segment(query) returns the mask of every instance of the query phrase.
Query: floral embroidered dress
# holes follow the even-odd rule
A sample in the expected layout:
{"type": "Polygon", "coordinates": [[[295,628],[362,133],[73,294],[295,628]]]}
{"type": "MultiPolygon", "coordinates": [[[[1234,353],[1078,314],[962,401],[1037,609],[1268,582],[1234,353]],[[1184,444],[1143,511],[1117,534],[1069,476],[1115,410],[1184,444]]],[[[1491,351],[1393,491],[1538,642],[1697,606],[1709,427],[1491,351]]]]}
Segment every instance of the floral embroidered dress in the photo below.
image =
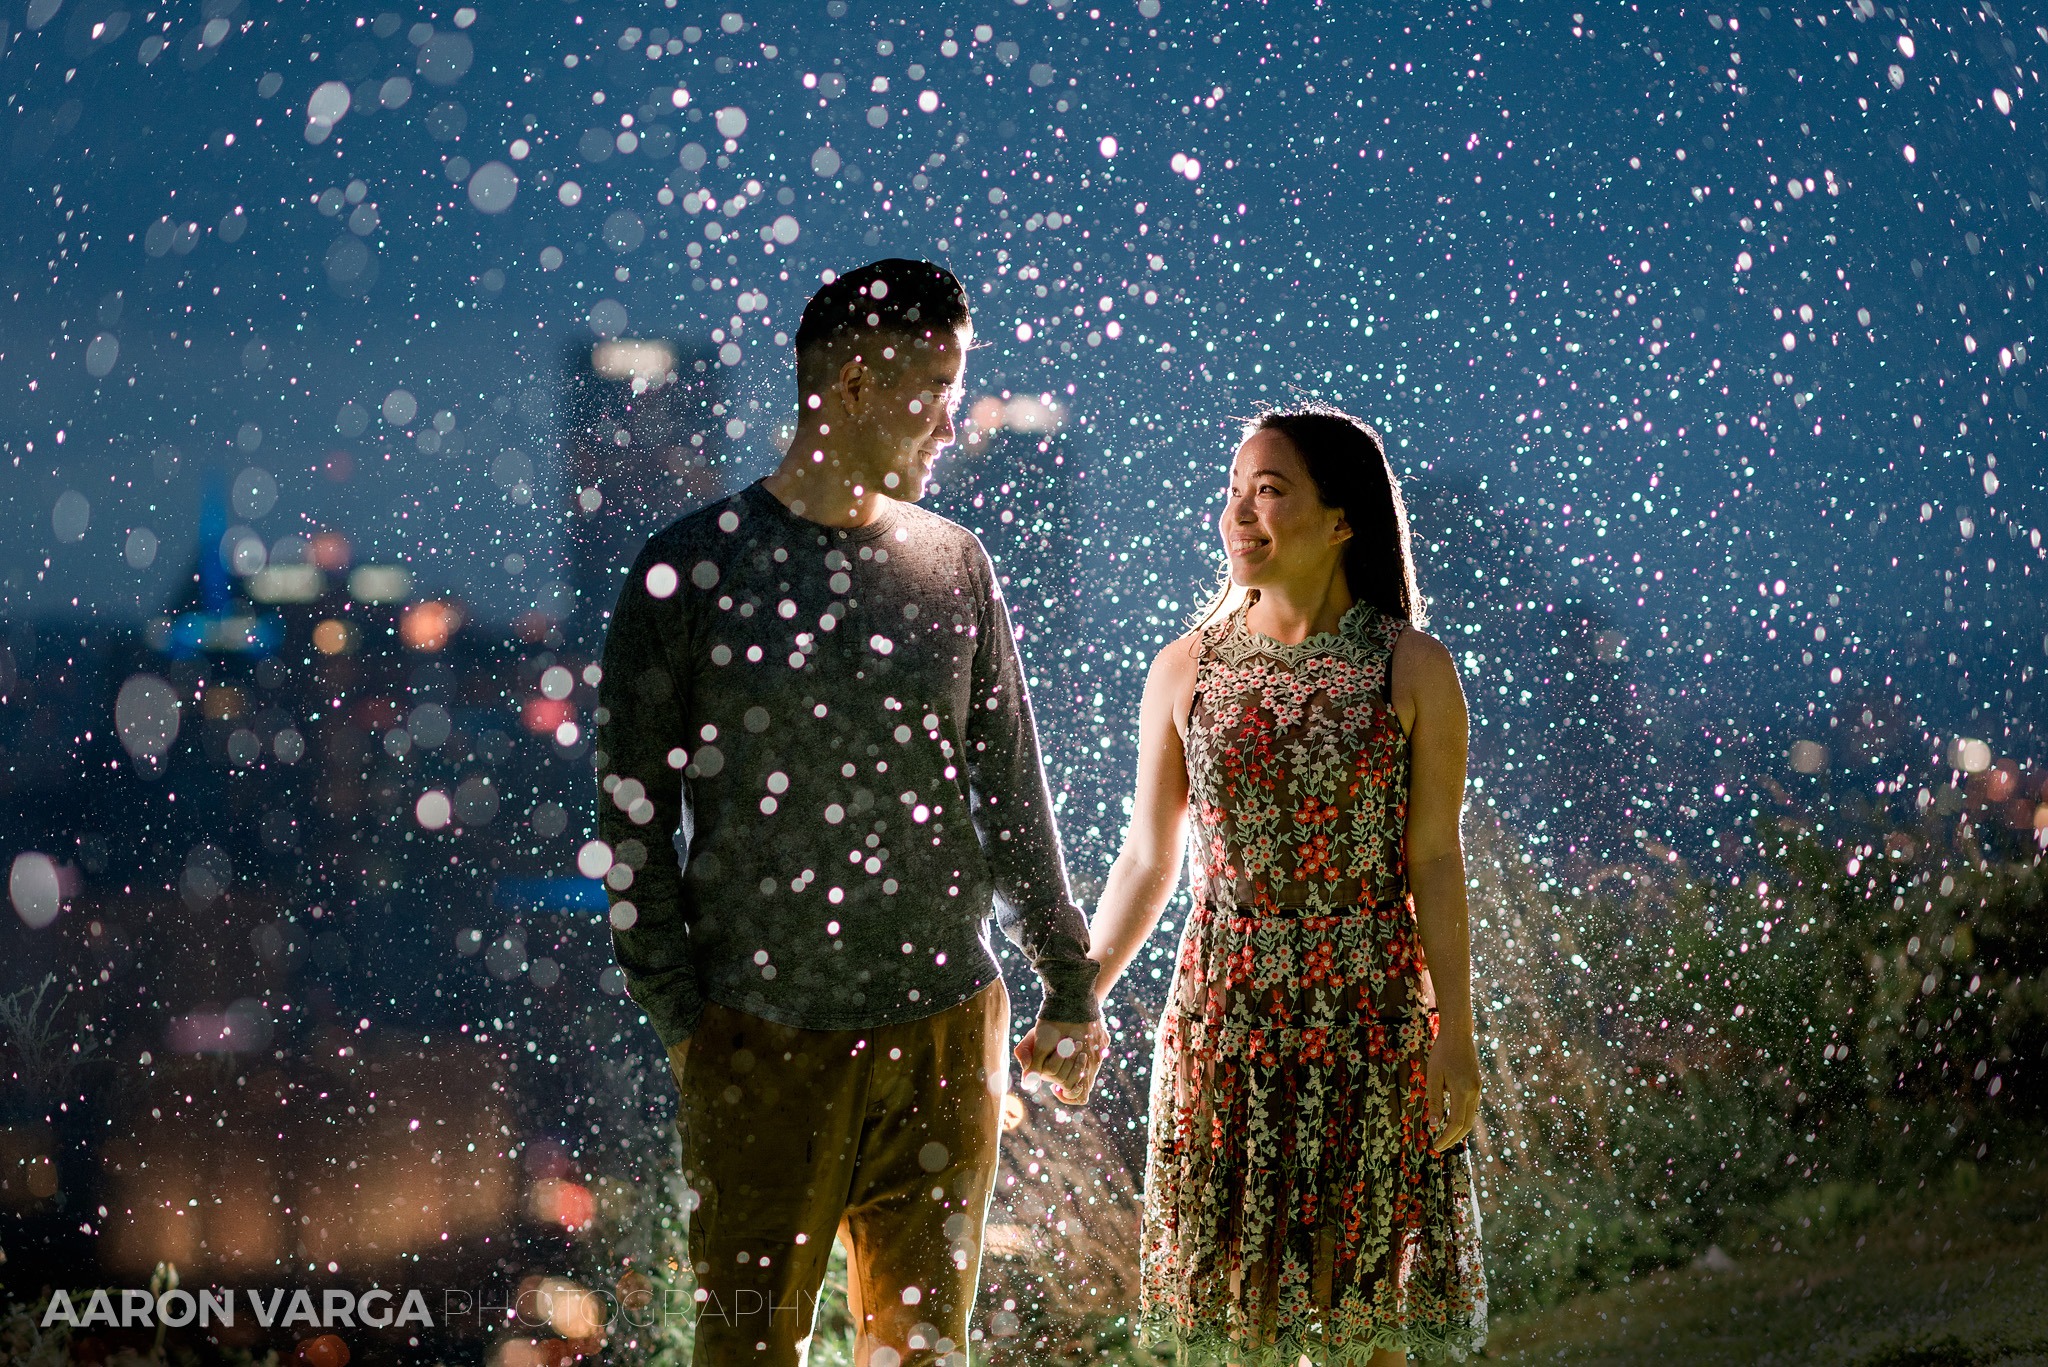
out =
{"type": "Polygon", "coordinates": [[[1286,646],[1249,630],[1242,610],[1204,630],[1186,746],[1194,834],[1192,911],[1186,925],[1154,1060],[1141,1260],[1142,1328],[1152,1340],[1253,1367],[1362,1363],[1379,1348],[1460,1360],[1484,1343],[1487,1315],[1478,1218],[1464,1145],[1441,1157],[1430,1150],[1425,1108],[1425,1060],[1436,1029],[1404,866],[1410,751],[1389,696],[1390,655],[1403,624],[1359,603],[1334,632],[1286,646]]]}

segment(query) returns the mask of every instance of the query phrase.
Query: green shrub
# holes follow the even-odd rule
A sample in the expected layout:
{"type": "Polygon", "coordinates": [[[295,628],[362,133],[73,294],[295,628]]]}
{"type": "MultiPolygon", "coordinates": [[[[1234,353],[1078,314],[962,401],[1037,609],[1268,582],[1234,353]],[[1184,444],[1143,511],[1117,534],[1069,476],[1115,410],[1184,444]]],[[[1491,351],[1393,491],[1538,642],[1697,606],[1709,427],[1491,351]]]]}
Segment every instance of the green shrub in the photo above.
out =
{"type": "Polygon", "coordinates": [[[1869,1220],[1906,1183],[2015,1150],[2040,1130],[2042,1055],[2048,1048],[2048,925],[2039,857],[1988,858],[1966,821],[1949,837],[1936,825],[1829,839],[1820,826],[1789,820],[1757,822],[1752,839],[1760,859],[1731,877],[1700,874],[1666,851],[1652,863],[1604,870],[1586,886],[1559,886],[1498,821],[1481,821],[1470,854],[1483,1049],[1491,1066],[1479,1151],[1494,1304],[1510,1314],[1691,1257],[1741,1231],[1802,1244],[1869,1220]]]}

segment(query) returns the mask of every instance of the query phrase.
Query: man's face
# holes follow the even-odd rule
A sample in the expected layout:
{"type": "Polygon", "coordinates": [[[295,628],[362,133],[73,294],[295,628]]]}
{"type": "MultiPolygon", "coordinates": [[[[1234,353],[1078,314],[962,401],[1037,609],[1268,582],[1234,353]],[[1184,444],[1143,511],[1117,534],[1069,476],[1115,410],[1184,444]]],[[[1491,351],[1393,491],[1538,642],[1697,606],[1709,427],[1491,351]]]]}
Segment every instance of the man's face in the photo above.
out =
{"type": "Polygon", "coordinates": [[[941,451],[955,441],[954,414],[961,400],[966,332],[948,330],[926,337],[885,339],[869,373],[870,387],[863,393],[859,421],[872,441],[879,468],[870,472],[884,494],[914,503],[924,496],[933,467],[941,451]]]}

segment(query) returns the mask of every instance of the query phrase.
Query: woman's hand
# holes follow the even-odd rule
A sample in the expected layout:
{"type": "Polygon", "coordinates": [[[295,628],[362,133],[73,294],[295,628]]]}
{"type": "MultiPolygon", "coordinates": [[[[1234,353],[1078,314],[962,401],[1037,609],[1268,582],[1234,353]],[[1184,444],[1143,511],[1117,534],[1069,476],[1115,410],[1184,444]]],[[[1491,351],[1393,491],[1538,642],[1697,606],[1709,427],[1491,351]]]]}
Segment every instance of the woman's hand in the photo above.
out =
{"type": "Polygon", "coordinates": [[[691,1041],[687,1038],[668,1048],[667,1052],[673,1078],[679,1090],[681,1089],[687,1057],[691,1041]]]}
{"type": "Polygon", "coordinates": [[[1038,1074],[1053,1082],[1057,1097],[1068,1106],[1084,1106],[1091,1095],[1097,1072],[1108,1051],[1109,1037],[1103,1022],[1065,1023],[1041,1020],[1035,1023],[1014,1051],[1016,1059],[1025,1075],[1038,1074]]]}
{"type": "Polygon", "coordinates": [[[1432,1147],[1436,1153],[1444,1153],[1465,1139],[1476,1123],[1480,1094],[1480,1070],[1475,1041],[1471,1033],[1447,1028],[1440,1030],[1426,1063],[1427,1121],[1433,1134],[1432,1147]]]}

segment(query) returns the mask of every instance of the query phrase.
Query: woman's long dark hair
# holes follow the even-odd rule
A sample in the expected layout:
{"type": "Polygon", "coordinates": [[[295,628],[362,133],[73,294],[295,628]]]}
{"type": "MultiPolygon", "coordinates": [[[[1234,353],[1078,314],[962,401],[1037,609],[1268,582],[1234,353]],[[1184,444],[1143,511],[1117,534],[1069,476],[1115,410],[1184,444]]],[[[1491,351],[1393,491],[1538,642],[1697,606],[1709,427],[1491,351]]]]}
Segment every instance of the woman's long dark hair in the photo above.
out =
{"type": "MultiPolygon", "coordinates": [[[[1263,431],[1276,431],[1287,437],[1300,455],[1324,506],[1341,509],[1354,534],[1345,545],[1342,564],[1353,599],[1368,602],[1382,613],[1420,628],[1426,625],[1426,606],[1418,590],[1412,559],[1408,517],[1398,478],[1389,463],[1380,434],[1369,424],[1325,403],[1311,401],[1296,408],[1266,410],[1245,422],[1243,440],[1263,431]]],[[[1197,620],[1205,623],[1223,604],[1232,589],[1227,578],[1197,620]]]]}

